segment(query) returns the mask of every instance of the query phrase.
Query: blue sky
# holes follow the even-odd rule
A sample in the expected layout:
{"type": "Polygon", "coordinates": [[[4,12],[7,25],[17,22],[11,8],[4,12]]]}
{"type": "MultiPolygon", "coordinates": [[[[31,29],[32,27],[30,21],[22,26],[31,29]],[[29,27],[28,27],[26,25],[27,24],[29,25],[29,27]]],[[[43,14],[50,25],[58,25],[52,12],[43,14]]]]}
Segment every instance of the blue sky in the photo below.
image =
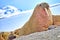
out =
{"type": "Polygon", "coordinates": [[[59,3],[60,1],[58,0],[59,1],[55,0],[0,0],[0,8],[2,8],[4,6],[8,5],[12,5],[18,8],[19,9],[25,10],[34,8],[36,5],[37,4],[42,2],[46,2],[50,4],[52,4],[59,3]]]}
{"type": "MultiPolygon", "coordinates": [[[[23,10],[21,11],[29,10],[33,9],[38,3],[45,2],[49,3],[49,5],[54,5],[52,4],[60,3],[60,0],[0,0],[0,9],[7,5],[11,5],[17,8],[23,10]]],[[[0,20],[0,31],[10,31],[15,29],[19,27],[26,22],[31,15],[30,13],[25,13],[27,14],[24,14],[12,17],[3,19],[0,20]]],[[[60,6],[56,6],[58,7],[51,8],[52,13],[55,14],[59,14],[60,12],[59,13],[60,9],[60,6]]]]}

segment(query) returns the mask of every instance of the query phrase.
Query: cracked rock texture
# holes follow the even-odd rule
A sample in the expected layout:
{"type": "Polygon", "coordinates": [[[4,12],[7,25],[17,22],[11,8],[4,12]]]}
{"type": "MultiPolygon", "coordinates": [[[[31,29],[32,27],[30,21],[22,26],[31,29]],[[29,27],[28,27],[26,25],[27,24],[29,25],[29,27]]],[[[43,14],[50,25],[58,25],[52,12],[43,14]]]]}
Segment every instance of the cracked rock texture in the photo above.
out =
{"type": "Polygon", "coordinates": [[[24,36],[20,36],[20,37],[13,40],[60,40],[60,26],[58,27],[57,28],[46,31],[33,33],[29,35],[24,36]]]}

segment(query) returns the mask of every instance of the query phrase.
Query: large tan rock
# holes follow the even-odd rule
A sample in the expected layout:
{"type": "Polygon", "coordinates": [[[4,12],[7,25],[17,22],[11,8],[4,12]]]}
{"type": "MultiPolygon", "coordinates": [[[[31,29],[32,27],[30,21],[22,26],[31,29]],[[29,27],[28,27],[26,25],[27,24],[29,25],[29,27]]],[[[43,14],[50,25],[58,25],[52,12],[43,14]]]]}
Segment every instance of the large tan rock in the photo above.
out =
{"type": "Polygon", "coordinates": [[[14,33],[20,36],[25,35],[36,32],[40,32],[43,31],[48,30],[48,28],[51,24],[52,26],[53,21],[52,20],[52,16],[51,12],[49,8],[49,5],[46,3],[40,3],[42,4],[38,4],[35,8],[31,17],[27,23],[26,21],[26,24],[20,29],[15,30],[14,33]]]}
{"type": "Polygon", "coordinates": [[[30,34],[25,36],[21,36],[13,40],[60,40],[60,26],[57,26],[57,28],[46,31],[42,32],[38,32],[30,34]]]}

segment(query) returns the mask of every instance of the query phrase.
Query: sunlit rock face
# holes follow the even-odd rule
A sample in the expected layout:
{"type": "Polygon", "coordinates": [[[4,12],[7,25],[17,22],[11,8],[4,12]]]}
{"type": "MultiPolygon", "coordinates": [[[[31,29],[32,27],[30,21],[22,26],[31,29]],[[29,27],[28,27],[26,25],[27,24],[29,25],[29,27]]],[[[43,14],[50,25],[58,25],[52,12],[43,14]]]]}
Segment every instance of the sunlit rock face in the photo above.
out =
{"type": "Polygon", "coordinates": [[[53,24],[56,25],[60,26],[60,15],[53,15],[53,24]]]}
{"type": "Polygon", "coordinates": [[[20,36],[20,37],[13,40],[60,40],[60,26],[58,27],[57,25],[57,28],[50,30],[42,32],[39,32],[33,33],[29,35],[24,36],[20,36]]]}
{"type": "Polygon", "coordinates": [[[52,15],[50,9],[49,9],[49,5],[47,3],[41,3],[41,4],[39,4],[35,8],[31,17],[29,20],[21,29],[17,29],[17,31],[15,31],[15,34],[22,36],[22,35],[27,35],[27,34],[34,33],[34,32],[41,32],[42,31],[48,30],[48,27],[51,25],[52,25],[53,21],[52,21],[52,15]],[[18,32],[17,32],[18,31],[18,32]]]}

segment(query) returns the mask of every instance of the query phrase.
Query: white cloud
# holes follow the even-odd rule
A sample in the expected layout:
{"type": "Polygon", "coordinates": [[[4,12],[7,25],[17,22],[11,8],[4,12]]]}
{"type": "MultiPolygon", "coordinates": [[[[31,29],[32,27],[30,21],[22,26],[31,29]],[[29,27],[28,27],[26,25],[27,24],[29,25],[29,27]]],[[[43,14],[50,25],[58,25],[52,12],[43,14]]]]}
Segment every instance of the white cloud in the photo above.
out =
{"type": "Polygon", "coordinates": [[[4,18],[9,17],[20,14],[20,11],[16,8],[12,6],[8,6],[10,5],[6,6],[1,9],[0,10],[0,18],[4,18]]]}
{"type": "Polygon", "coordinates": [[[13,6],[8,5],[6,6],[1,9],[0,10],[0,18],[6,18],[17,15],[27,13],[29,13],[27,12],[32,13],[33,12],[33,8],[32,10],[21,11],[17,9],[17,8],[13,6]]]}
{"type": "Polygon", "coordinates": [[[52,7],[60,6],[60,3],[57,3],[55,4],[49,6],[52,7]]]}
{"type": "Polygon", "coordinates": [[[33,9],[29,10],[28,10],[20,12],[20,14],[31,13],[32,15],[33,9]]]}

